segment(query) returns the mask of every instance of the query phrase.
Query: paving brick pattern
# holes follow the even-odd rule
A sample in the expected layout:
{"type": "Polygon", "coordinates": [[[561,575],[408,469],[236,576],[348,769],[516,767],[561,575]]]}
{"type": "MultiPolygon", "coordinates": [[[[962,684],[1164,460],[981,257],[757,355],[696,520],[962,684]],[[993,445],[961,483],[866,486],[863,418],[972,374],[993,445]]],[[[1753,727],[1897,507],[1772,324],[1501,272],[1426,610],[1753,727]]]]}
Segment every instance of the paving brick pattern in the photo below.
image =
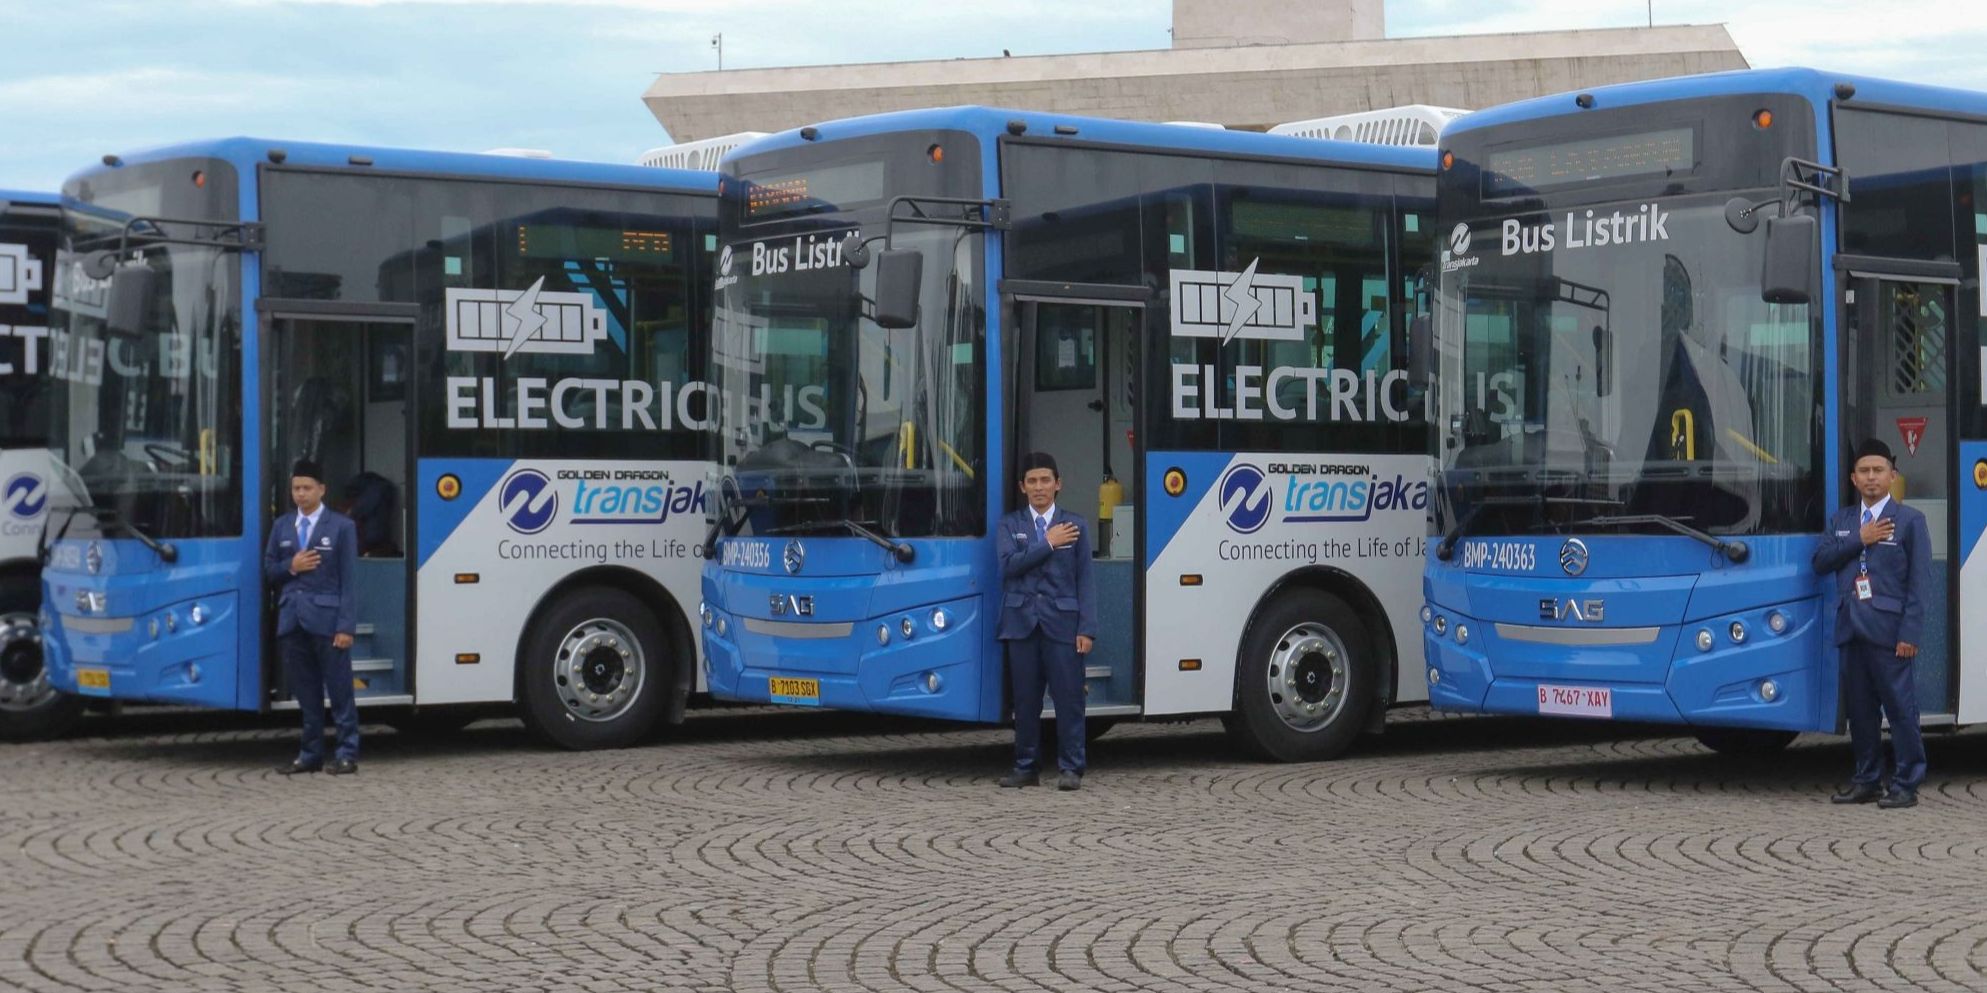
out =
{"type": "Polygon", "coordinates": [[[360,777],[282,779],[265,770],[286,754],[279,726],[216,715],[144,715],[67,742],[0,747],[0,990],[347,990],[1128,991],[1819,991],[1987,989],[1987,732],[1932,739],[1933,778],[1917,811],[1831,808],[1825,796],[1849,760],[1841,742],[1822,738],[1765,761],[1730,761],[1656,730],[1402,714],[1389,733],[1339,763],[1284,767],[1238,761],[1213,724],[1121,727],[1093,747],[1094,774],[1081,793],[993,788],[1005,757],[1003,734],[814,714],[701,713],[671,741],[617,753],[569,754],[535,749],[513,723],[491,722],[436,744],[373,733],[360,777]]]}

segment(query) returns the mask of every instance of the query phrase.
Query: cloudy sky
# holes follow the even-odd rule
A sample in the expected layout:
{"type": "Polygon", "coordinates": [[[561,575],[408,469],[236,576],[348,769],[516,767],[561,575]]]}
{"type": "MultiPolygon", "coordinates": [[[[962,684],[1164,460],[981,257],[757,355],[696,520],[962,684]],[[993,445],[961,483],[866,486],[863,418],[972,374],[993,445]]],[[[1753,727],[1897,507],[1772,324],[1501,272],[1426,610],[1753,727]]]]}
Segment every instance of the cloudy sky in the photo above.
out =
{"type": "MultiPolygon", "coordinates": [[[[199,137],[237,134],[463,150],[509,145],[548,148],[563,156],[623,161],[667,139],[638,98],[654,73],[716,68],[711,35],[723,33],[726,68],[996,55],[1004,47],[1017,55],[1166,47],[1171,0],[999,0],[983,4],[935,3],[927,0],[71,0],[0,0],[0,188],[53,189],[63,176],[107,152],[199,137]]],[[[1980,0],[1654,0],[1658,23],[1726,23],[1754,66],[1801,64],[1987,90],[1987,22],[1977,16],[1980,0]]],[[[1387,25],[1393,37],[1637,25],[1649,17],[1646,0],[1390,0],[1387,25]]]]}

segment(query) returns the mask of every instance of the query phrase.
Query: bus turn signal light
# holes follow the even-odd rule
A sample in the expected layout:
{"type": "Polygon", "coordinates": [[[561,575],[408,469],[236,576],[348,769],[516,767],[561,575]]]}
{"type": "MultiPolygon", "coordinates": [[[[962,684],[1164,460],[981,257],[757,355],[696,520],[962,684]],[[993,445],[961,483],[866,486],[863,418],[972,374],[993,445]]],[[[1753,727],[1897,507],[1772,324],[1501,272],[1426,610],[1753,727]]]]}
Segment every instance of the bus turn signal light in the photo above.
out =
{"type": "Polygon", "coordinates": [[[454,582],[457,584],[476,584],[480,582],[480,573],[458,573],[454,574],[454,582]]]}
{"type": "Polygon", "coordinates": [[[1770,128],[1773,122],[1773,115],[1771,111],[1767,109],[1761,109],[1756,111],[1752,117],[1753,124],[1757,129],[1764,130],[1770,128]]]}
{"type": "Polygon", "coordinates": [[[1180,577],[1180,585],[1184,587],[1200,587],[1203,583],[1203,576],[1200,574],[1182,574],[1180,577]]]}
{"type": "Polygon", "coordinates": [[[1199,671],[1202,667],[1202,660],[1198,659],[1182,659],[1179,663],[1179,671],[1199,671]]]}
{"type": "Polygon", "coordinates": [[[455,662],[459,665],[471,665],[480,663],[480,653],[459,653],[455,655],[455,662]]]}

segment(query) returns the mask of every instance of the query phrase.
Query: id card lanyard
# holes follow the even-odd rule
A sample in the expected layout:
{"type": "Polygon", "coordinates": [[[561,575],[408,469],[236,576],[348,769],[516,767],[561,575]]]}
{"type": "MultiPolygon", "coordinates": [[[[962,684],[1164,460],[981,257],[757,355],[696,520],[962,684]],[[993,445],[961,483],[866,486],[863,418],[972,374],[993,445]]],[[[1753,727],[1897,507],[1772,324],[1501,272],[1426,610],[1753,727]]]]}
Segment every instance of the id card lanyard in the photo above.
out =
{"type": "Polygon", "coordinates": [[[1873,596],[1872,586],[1868,574],[1867,545],[1864,545],[1859,555],[1859,574],[1854,583],[1854,587],[1857,598],[1864,601],[1871,600],[1873,596]]]}

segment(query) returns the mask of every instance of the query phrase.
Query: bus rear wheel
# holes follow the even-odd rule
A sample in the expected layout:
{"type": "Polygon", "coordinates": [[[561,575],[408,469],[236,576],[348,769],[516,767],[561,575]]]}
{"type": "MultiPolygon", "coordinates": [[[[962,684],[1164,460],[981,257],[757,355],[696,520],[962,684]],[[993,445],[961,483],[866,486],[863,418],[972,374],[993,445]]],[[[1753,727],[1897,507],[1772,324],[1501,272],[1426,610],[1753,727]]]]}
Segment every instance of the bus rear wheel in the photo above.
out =
{"type": "Polygon", "coordinates": [[[522,715],[532,734],[549,743],[575,750],[618,748],[636,744],[658,723],[671,680],[664,630],[650,609],[634,596],[616,588],[588,587],[564,595],[538,618],[527,637],[522,665],[522,715]]]}
{"type": "Polygon", "coordinates": [[[0,589],[0,740],[39,740],[58,736],[73,728],[81,719],[85,704],[80,698],[58,692],[50,685],[43,657],[42,638],[38,626],[39,589],[31,582],[9,582],[0,589]]]}
{"type": "Polygon", "coordinates": [[[1340,598],[1318,590],[1294,589],[1279,595],[1259,613],[1246,630],[1237,664],[1236,710],[1224,716],[1224,726],[1235,741],[1253,755],[1277,761],[1320,761],[1343,754],[1362,730],[1376,695],[1381,661],[1364,624],[1340,598]]]}
{"type": "Polygon", "coordinates": [[[1794,731],[1713,727],[1694,728],[1695,737],[1704,747],[1724,755],[1740,757],[1773,755],[1785,750],[1799,735],[1794,731]]]}

